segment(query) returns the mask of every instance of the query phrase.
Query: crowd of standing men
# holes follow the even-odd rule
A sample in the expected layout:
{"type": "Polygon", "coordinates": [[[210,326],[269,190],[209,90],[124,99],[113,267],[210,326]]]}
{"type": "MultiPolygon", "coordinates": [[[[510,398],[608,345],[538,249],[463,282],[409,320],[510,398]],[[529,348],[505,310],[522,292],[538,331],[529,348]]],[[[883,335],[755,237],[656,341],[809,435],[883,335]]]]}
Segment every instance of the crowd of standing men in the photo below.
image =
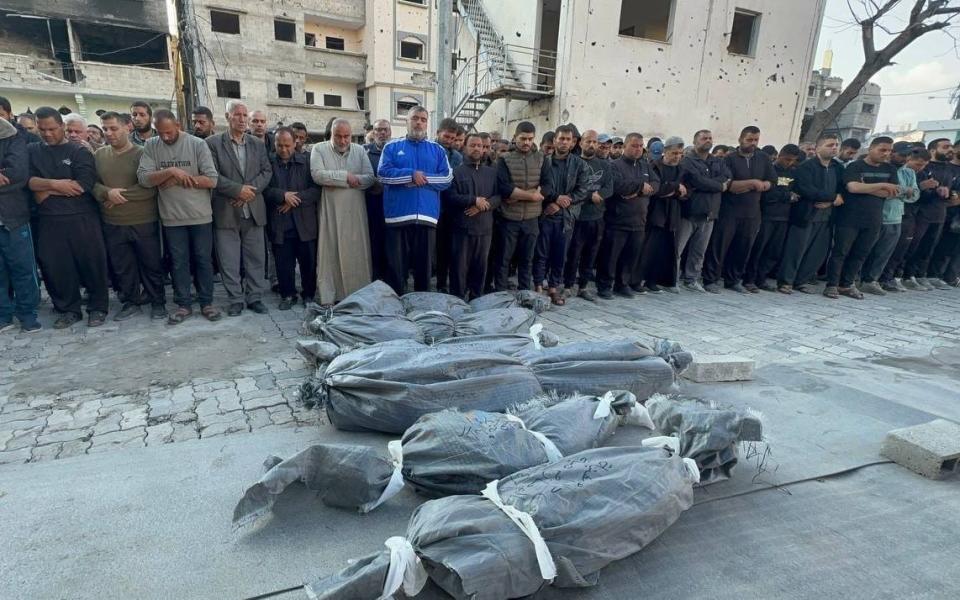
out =
{"type": "Polygon", "coordinates": [[[393,140],[389,120],[375,121],[365,146],[355,144],[350,122],[338,118],[329,123],[327,141],[306,148],[307,127],[298,123],[268,132],[266,115],[237,100],[226,104],[226,131],[216,134],[213,111],[199,106],[191,116],[192,133],[183,132],[175,114],[136,101],[128,113],[102,112],[99,127],[45,106],[16,120],[7,99],[0,98],[0,329],[39,330],[37,264],[57,315],[54,328],[66,328],[81,320],[84,301],[91,328],[106,321],[111,286],[122,304],[114,319],[130,319],[148,306],[151,317],[177,325],[198,312],[213,322],[222,317],[212,298],[217,275],[228,297],[227,315],[269,311],[263,301],[274,278],[280,309],[289,309],[298,300],[332,304],[374,279],[382,279],[403,295],[412,275],[413,291],[435,288],[468,299],[492,290],[515,288],[546,292],[557,306],[574,294],[587,300],[687,290],[695,292],[819,292],[818,273],[827,280],[823,294],[830,297],[950,288],[960,281],[960,145],[941,138],[925,146],[875,137],[861,159],[859,143],[825,135],[812,144],[759,148],[760,129],[746,126],[734,148],[714,146],[711,131],[697,130],[689,147],[678,137],[645,141],[637,132],[619,138],[565,124],[537,139],[533,123],[519,122],[511,142],[487,133],[468,133],[452,119],[442,120],[432,141],[425,108],[409,109],[406,136],[393,140]],[[175,309],[168,313],[164,279],[171,278],[175,309]]]}

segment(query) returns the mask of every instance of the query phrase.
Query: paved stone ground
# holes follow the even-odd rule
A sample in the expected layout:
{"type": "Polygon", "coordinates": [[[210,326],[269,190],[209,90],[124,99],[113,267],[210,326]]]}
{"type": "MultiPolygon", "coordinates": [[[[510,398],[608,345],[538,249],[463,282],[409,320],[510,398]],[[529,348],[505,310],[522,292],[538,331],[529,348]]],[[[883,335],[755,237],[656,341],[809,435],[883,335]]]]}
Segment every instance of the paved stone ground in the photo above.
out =
{"type": "MultiPolygon", "coordinates": [[[[191,439],[240,434],[260,429],[311,427],[322,420],[320,412],[302,407],[295,392],[310,372],[294,348],[302,320],[302,308],[280,313],[271,297],[269,315],[246,314],[212,324],[196,317],[174,328],[142,316],[89,331],[82,323],[67,331],[52,331],[49,303],[41,308],[45,331],[28,336],[12,333],[0,335],[0,463],[41,461],[126,447],[150,446],[191,439]]],[[[759,365],[787,361],[814,354],[820,357],[868,358],[924,353],[960,342],[960,290],[904,293],[880,298],[830,300],[818,295],[763,293],[756,295],[663,294],[593,303],[574,298],[565,307],[543,314],[544,323],[563,340],[666,337],[677,340],[695,352],[739,355],[755,359],[759,365]]]]}

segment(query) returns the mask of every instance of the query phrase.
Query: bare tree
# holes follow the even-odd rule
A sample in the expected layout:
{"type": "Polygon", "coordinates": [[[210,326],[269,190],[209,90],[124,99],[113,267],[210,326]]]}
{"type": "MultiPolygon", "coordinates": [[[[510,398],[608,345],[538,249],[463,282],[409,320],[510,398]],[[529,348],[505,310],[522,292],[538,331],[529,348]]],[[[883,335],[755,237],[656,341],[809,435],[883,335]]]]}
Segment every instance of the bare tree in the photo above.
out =
{"type": "Polygon", "coordinates": [[[831,105],[824,110],[815,113],[806,126],[801,138],[806,141],[815,140],[838,116],[845,107],[856,98],[862,89],[877,72],[893,63],[892,59],[917,39],[930,32],[945,30],[955,24],[954,20],[960,12],[960,3],[956,0],[914,0],[907,22],[899,31],[892,29],[881,21],[904,0],[887,0],[881,4],[878,0],[859,0],[860,12],[853,5],[851,0],[847,0],[847,4],[856,25],[860,27],[864,57],[864,61],[858,73],[831,105]],[[877,49],[874,35],[878,29],[893,37],[884,48],[877,49]]]}

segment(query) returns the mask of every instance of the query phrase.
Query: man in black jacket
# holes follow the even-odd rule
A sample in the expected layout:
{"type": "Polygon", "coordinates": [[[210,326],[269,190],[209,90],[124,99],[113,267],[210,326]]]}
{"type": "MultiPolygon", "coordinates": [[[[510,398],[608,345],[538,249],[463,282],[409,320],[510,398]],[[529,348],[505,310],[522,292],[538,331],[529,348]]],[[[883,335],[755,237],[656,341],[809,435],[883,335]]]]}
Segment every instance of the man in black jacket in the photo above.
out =
{"type": "Polygon", "coordinates": [[[685,289],[701,293],[705,291],[699,280],[703,266],[704,258],[720,208],[722,192],[726,191],[732,176],[724,160],[712,155],[712,134],[708,129],[695,132],[693,153],[680,161],[681,181],[688,191],[688,197],[681,202],[681,219],[677,233],[677,256],[682,257],[686,249],[687,257],[682,266],[678,260],[677,269],[685,289]]]}
{"type": "Polygon", "coordinates": [[[681,174],[679,166],[683,154],[684,142],[680,137],[672,136],[664,140],[661,158],[652,164],[660,182],[659,190],[651,197],[648,214],[648,229],[641,257],[634,271],[632,287],[642,286],[651,293],[660,293],[664,291],[679,293],[677,285],[677,268],[678,262],[676,236],[681,220],[681,201],[687,197],[688,190],[681,182],[681,174]]]}
{"type": "Polygon", "coordinates": [[[790,206],[787,236],[778,274],[778,291],[789,295],[795,290],[806,293],[817,293],[811,282],[826,258],[830,246],[831,236],[830,220],[833,207],[844,204],[841,195],[843,175],[843,166],[835,159],[839,149],[839,140],[834,134],[825,134],[818,139],[815,146],[816,156],[801,163],[794,172],[794,189],[800,199],[790,206]]]}
{"type": "Polygon", "coordinates": [[[40,329],[37,313],[39,290],[35,273],[35,258],[30,226],[30,211],[26,187],[29,174],[29,163],[25,137],[8,121],[4,119],[0,121],[0,333],[14,329],[14,316],[19,320],[22,333],[36,332],[40,329]]]}
{"type": "MultiPolygon", "coordinates": [[[[371,267],[373,280],[383,280],[386,276],[387,268],[383,198],[383,185],[377,180],[365,193],[366,208],[371,250],[371,267]]],[[[373,122],[373,134],[374,142],[364,145],[376,178],[384,145],[392,138],[392,130],[390,122],[384,118],[373,122]]]]}
{"type": "Polygon", "coordinates": [[[314,183],[310,170],[309,155],[295,152],[296,142],[294,133],[290,128],[280,127],[274,134],[274,155],[271,159],[272,167],[272,179],[263,194],[267,206],[268,226],[267,230],[272,245],[281,300],[278,309],[289,310],[296,301],[295,269],[299,263],[301,278],[301,296],[304,303],[313,300],[316,294],[316,269],[318,222],[317,209],[322,189],[314,183]]]}
{"type": "Polygon", "coordinates": [[[957,180],[957,172],[950,162],[953,157],[953,148],[949,139],[941,138],[930,141],[927,146],[932,158],[924,172],[917,177],[921,190],[921,196],[916,205],[914,237],[908,249],[903,271],[903,286],[910,290],[950,289],[946,283],[935,277],[927,280],[929,263],[940,238],[952,192],[957,180]],[[933,178],[937,183],[937,187],[929,187],[925,182],[933,178]]]}
{"type": "Polygon", "coordinates": [[[732,175],[732,180],[721,201],[720,212],[707,253],[703,271],[704,289],[711,293],[721,293],[721,281],[728,288],[741,293],[748,293],[741,281],[751,248],[759,228],[761,218],[760,203],[762,193],[769,191],[777,182],[776,173],[767,155],[757,151],[761,132],[756,126],[748,126],[741,131],[738,148],[728,154],[724,159],[732,175]]]}
{"type": "Polygon", "coordinates": [[[612,299],[614,294],[629,298],[635,297],[635,291],[629,288],[633,272],[643,247],[649,198],[659,190],[660,183],[657,175],[648,162],[642,158],[643,149],[642,136],[638,133],[630,133],[625,137],[622,157],[613,162],[614,192],[606,203],[604,219],[605,229],[598,262],[597,288],[599,298],[612,299]]]}
{"type": "Polygon", "coordinates": [[[544,194],[543,213],[539,222],[539,236],[537,241],[533,272],[535,289],[539,292],[546,279],[551,302],[562,306],[565,302],[560,290],[562,283],[567,246],[582,204],[590,192],[588,185],[588,169],[582,159],[572,153],[576,130],[570,125],[560,125],[555,132],[553,154],[544,159],[549,171],[551,184],[544,194]]]}
{"type": "Polygon", "coordinates": [[[98,204],[91,193],[98,179],[93,155],[83,147],[67,140],[62,117],[58,111],[49,107],[40,107],[35,113],[43,142],[31,144],[28,149],[30,160],[30,178],[28,184],[38,205],[38,225],[39,259],[46,287],[55,309],[60,315],[53,327],[57,329],[70,327],[82,318],[80,286],[89,292],[88,327],[97,327],[104,323],[108,306],[107,262],[98,204]]]}
{"type": "Polygon", "coordinates": [[[744,286],[750,293],[758,293],[760,288],[769,291],[777,291],[777,286],[767,283],[767,278],[780,263],[789,224],[790,206],[800,198],[793,189],[796,165],[804,154],[796,144],[786,144],[779,152],[774,166],[778,180],[775,187],[763,194],[761,202],[761,226],[752,248],[744,277],[744,286]]]}
{"type": "Polygon", "coordinates": [[[483,286],[485,281],[493,230],[493,213],[500,205],[496,169],[486,164],[483,139],[479,133],[471,133],[466,137],[464,145],[464,162],[454,170],[452,185],[442,194],[442,201],[450,217],[451,233],[450,278],[450,293],[465,299],[475,298],[483,294],[483,286]]]}
{"type": "Polygon", "coordinates": [[[590,301],[595,301],[597,296],[587,288],[588,282],[594,278],[594,268],[603,235],[603,223],[604,201],[613,194],[613,180],[611,162],[599,155],[600,146],[597,132],[593,130],[586,130],[581,139],[581,158],[589,168],[588,183],[590,195],[582,204],[569,245],[564,270],[564,285],[566,293],[572,294],[574,285],[577,285],[577,296],[590,301]]]}

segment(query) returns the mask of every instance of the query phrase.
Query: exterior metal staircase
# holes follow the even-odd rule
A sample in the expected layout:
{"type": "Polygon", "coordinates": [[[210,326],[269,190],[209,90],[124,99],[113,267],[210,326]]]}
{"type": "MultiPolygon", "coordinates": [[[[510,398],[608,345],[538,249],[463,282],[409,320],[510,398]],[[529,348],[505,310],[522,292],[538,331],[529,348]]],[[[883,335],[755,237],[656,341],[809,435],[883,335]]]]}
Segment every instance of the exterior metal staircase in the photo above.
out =
{"type": "Polygon", "coordinates": [[[468,129],[472,129],[494,100],[502,98],[530,101],[553,95],[556,58],[556,52],[507,44],[491,22],[484,10],[482,0],[457,0],[458,10],[464,21],[478,43],[479,51],[465,63],[458,72],[454,84],[454,118],[468,129]]]}

